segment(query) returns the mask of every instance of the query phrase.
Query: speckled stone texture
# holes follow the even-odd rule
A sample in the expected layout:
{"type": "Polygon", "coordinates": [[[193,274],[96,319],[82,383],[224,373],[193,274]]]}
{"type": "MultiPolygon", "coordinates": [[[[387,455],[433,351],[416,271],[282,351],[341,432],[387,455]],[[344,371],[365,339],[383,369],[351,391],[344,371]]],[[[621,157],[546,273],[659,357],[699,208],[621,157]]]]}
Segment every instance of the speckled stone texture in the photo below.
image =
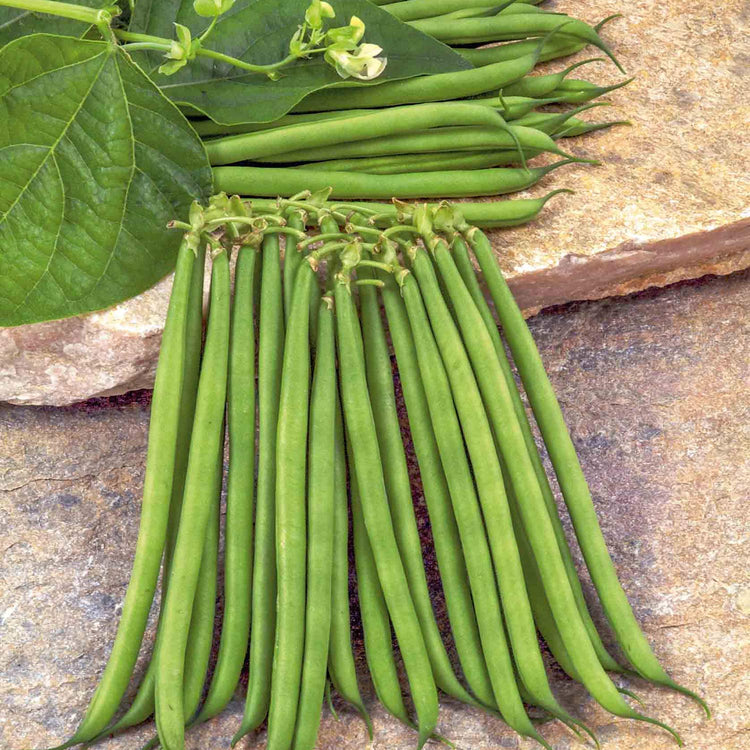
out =
{"type": "MultiPolygon", "coordinates": [[[[680,730],[690,750],[746,750],[750,739],[750,586],[747,530],[750,526],[750,417],[748,402],[750,271],[723,278],[713,278],[616,300],[575,304],[547,311],[532,320],[532,326],[571,427],[619,575],[656,653],[674,677],[704,694],[716,714],[709,722],[689,700],[635,681],[631,684],[654,713],[680,730]]],[[[90,696],[110,648],[126,586],[138,520],[149,404],[148,392],[66,408],[0,406],[0,748],[20,750],[56,745],[71,733],[90,696]]],[[[610,717],[554,670],[554,684],[564,702],[596,730],[606,750],[673,750],[672,739],[654,728],[610,717]]],[[[465,750],[536,747],[531,741],[519,741],[500,721],[445,700],[439,728],[465,750]]],[[[360,750],[368,746],[363,724],[339,702],[340,723],[325,708],[318,750],[360,750]]],[[[238,724],[242,705],[239,697],[224,715],[188,735],[188,750],[224,750],[238,724]]],[[[384,750],[412,750],[417,737],[375,707],[370,687],[366,689],[377,732],[373,747],[384,750]]],[[[152,725],[100,746],[108,750],[132,750],[152,735],[152,725]]],[[[542,729],[557,750],[581,746],[556,724],[542,729]]],[[[240,744],[244,750],[266,746],[263,733],[240,744]]],[[[357,640],[361,676],[364,672],[359,634],[357,640]]]]}
{"type": "MultiPolygon", "coordinates": [[[[631,120],[633,124],[564,141],[563,146],[579,156],[602,160],[601,167],[569,166],[554,173],[527,194],[537,196],[563,186],[578,193],[556,198],[532,227],[493,232],[493,244],[522,306],[529,310],[573,300],[602,298],[708,274],[727,273],[750,266],[750,161],[748,87],[747,8],[745,0],[695,1],[634,0],[619,4],[610,0],[555,0],[546,6],[594,23],[620,10],[625,16],[606,25],[603,33],[634,82],[608,96],[613,108],[598,108],[583,116],[593,120],[631,120]]],[[[78,319],[0,330],[0,402],[61,405],[151,385],[170,286],[169,280],[142,296],[114,308],[78,319]]],[[[602,61],[575,71],[573,75],[609,85],[624,79],[612,63],[602,61]]],[[[573,60],[600,55],[591,47],[574,58],[548,63],[540,72],[563,69],[573,60]]]]}

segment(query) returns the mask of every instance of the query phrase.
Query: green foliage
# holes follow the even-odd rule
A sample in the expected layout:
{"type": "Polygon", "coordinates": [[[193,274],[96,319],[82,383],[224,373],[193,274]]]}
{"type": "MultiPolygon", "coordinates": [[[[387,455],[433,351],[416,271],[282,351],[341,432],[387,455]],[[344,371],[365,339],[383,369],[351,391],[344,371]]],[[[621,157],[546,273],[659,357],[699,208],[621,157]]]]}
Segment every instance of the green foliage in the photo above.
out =
{"type": "MultiPolygon", "coordinates": [[[[277,81],[214,60],[199,57],[170,78],[155,74],[154,79],[172,100],[224,124],[272,121],[283,115],[310,92],[342,82],[335,70],[318,56],[285,67],[277,81]]],[[[310,0],[238,0],[229,11],[219,17],[207,44],[213,49],[251,63],[268,64],[287,57],[292,33],[303,20],[310,0]]],[[[448,47],[399,21],[367,0],[334,0],[331,4],[337,13],[337,24],[343,23],[351,16],[358,16],[366,26],[366,42],[382,47],[389,64],[377,82],[407,78],[426,73],[439,73],[472,67],[448,47]]],[[[162,0],[158,3],[137,3],[129,30],[164,37],[172,37],[175,22],[186,25],[196,37],[205,28],[205,21],[195,13],[192,0],[162,0]]],[[[157,53],[135,52],[148,58],[147,70],[155,69],[164,59],[157,53]]]]}
{"type": "MultiPolygon", "coordinates": [[[[90,27],[86,24],[46,14],[36,13],[18,9],[0,6],[0,47],[17,38],[35,33],[57,33],[65,35],[82,37],[90,27]]],[[[106,0],[68,0],[77,5],[99,8],[110,7],[113,3],[106,0]]]]}
{"type": "Polygon", "coordinates": [[[107,307],[143,291],[172,269],[180,239],[179,232],[167,229],[167,221],[186,215],[192,199],[205,200],[211,193],[211,174],[202,144],[182,115],[125,53],[110,44],[37,33],[17,39],[0,50],[0,142],[3,157],[0,161],[0,325],[7,326],[71,316],[107,307]]]}

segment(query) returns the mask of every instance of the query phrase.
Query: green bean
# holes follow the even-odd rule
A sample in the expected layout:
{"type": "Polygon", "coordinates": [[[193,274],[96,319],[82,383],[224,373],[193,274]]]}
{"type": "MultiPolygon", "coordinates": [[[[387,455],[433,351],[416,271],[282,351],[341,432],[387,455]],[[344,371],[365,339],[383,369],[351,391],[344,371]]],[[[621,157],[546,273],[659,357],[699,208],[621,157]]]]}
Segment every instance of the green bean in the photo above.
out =
{"type": "Polygon", "coordinates": [[[277,625],[274,652],[268,720],[268,749],[273,750],[291,747],[294,731],[294,717],[297,713],[305,638],[305,614],[299,608],[306,599],[306,497],[307,456],[305,447],[307,439],[310,382],[309,335],[310,282],[313,272],[309,264],[303,263],[299,269],[295,284],[285,343],[277,428],[276,493],[277,625]]]}
{"type": "Polygon", "coordinates": [[[193,270],[196,244],[186,237],[179,248],[173,290],[171,295],[157,369],[152,403],[140,525],[131,575],[116,636],[108,662],[82,721],[71,739],[62,745],[61,749],[92,740],[100,734],[110,722],[125,692],[137,658],[158,579],[162,555],[165,545],[177,450],[181,399],[183,392],[189,331],[186,322],[189,316],[193,270]]]}
{"type": "Polygon", "coordinates": [[[430,663],[404,569],[401,561],[388,505],[372,408],[367,397],[367,385],[361,335],[355,307],[349,286],[342,280],[336,283],[335,296],[337,320],[337,337],[341,379],[341,397],[347,432],[351,441],[351,451],[367,534],[371,541],[377,572],[403,658],[417,715],[420,749],[434,732],[438,714],[437,694],[430,663]]]}
{"type": "Polygon", "coordinates": [[[294,112],[349,109],[353,107],[385,107],[466,98],[502,88],[529,73],[537,63],[539,44],[537,48],[517,57],[481,67],[455,72],[436,74],[398,81],[391,81],[358,89],[346,88],[334,88],[324,89],[309,95],[295,107],[294,112]]]}
{"type": "MultiPolygon", "coordinates": [[[[360,309],[367,381],[381,456],[386,489],[397,542],[437,686],[445,693],[463,702],[477,706],[477,703],[456,678],[434,616],[425,573],[421,544],[413,505],[410,479],[404,451],[396,403],[390,355],[380,315],[380,307],[375,287],[365,286],[360,289],[360,309]]],[[[359,278],[373,278],[366,268],[359,273],[359,278]]]]}
{"type": "Polygon", "coordinates": [[[406,22],[424,18],[429,18],[464,9],[478,7],[483,8],[488,5],[488,0],[403,0],[399,2],[394,2],[385,9],[399,20],[406,22]]]}
{"type": "Polygon", "coordinates": [[[224,612],[218,657],[207,698],[196,721],[200,722],[215,716],[227,705],[238,684],[240,672],[245,660],[249,638],[252,571],[252,529],[254,489],[256,414],[255,409],[255,347],[254,292],[258,251],[251,247],[242,247],[236,262],[230,350],[227,412],[229,435],[229,466],[228,470],[225,533],[225,569],[224,612]]]}
{"type": "Polygon", "coordinates": [[[538,130],[513,124],[502,130],[494,127],[471,126],[461,127],[445,127],[377,138],[356,142],[342,143],[330,146],[295,150],[257,160],[267,164],[280,163],[318,161],[345,158],[462,150],[489,149],[511,149],[519,146],[523,150],[546,151],[568,158],[548,135],[538,130]]]}
{"type": "Polygon", "coordinates": [[[391,340],[396,357],[402,390],[409,420],[411,437],[418,461],[423,491],[433,534],[433,539],[450,622],[459,659],[469,687],[485,706],[495,705],[491,682],[484,659],[458,528],[453,513],[450,496],[430,418],[429,409],[419,371],[416,351],[406,311],[393,276],[384,274],[379,276],[385,283],[382,293],[391,340]]]}
{"type": "Polygon", "coordinates": [[[307,577],[308,583],[305,618],[304,654],[300,695],[292,747],[298,750],[311,749],[315,746],[325,690],[331,619],[333,539],[336,387],[334,326],[331,298],[324,297],[320,303],[315,365],[310,404],[307,577]]]}
{"type": "MultiPolygon", "coordinates": [[[[494,347],[512,401],[514,413],[519,425],[528,454],[533,466],[553,528],[579,612],[601,664],[607,670],[621,673],[625,671],[613,658],[606,649],[590,615],[568,543],[558,513],[556,504],[547,475],[538,452],[526,411],[517,388],[510,364],[494,318],[481,289],[470,258],[467,245],[461,237],[456,237],[452,245],[452,254],[460,275],[483,320],[494,347]]],[[[537,566],[532,556],[533,565],[537,566]]]]}
{"type": "MultiPolygon", "coordinates": [[[[476,67],[481,67],[512,59],[522,55],[528,54],[538,47],[540,43],[538,38],[531,38],[477,49],[469,48],[457,48],[456,51],[469,62],[476,67]]],[[[572,55],[586,47],[586,42],[561,35],[544,41],[539,52],[538,63],[572,55]]]]}
{"type": "MultiPolygon", "coordinates": [[[[583,555],[608,619],[623,650],[636,671],[645,678],[683,693],[695,699],[709,715],[708,707],[699,696],[674,682],[659,663],[639,626],[617,576],[600,527],[587,484],[563,415],[530,332],[497,265],[486,237],[479,231],[473,230],[468,233],[468,240],[479,262],[493,298],[498,315],[554,467],[583,555]]],[[[573,661],[582,676],[584,671],[573,661]]],[[[564,632],[556,617],[557,626],[564,632]]]]}
{"type": "Polygon", "coordinates": [[[283,298],[278,235],[266,235],[263,240],[261,254],[262,260],[259,317],[258,396],[258,468],[254,533],[254,552],[249,657],[249,678],[245,708],[241,726],[231,742],[234,746],[242,736],[255,729],[264,721],[268,710],[274,639],[276,630],[276,606],[275,513],[276,437],[284,340],[283,298]]]}
{"type": "Polygon", "coordinates": [[[559,129],[555,132],[553,137],[557,139],[562,138],[574,137],[620,125],[632,125],[632,121],[622,120],[602,122],[591,122],[573,117],[566,122],[565,126],[559,129]]]}
{"type": "MultiPolygon", "coordinates": [[[[460,204],[462,217],[474,225],[495,227],[510,226],[530,220],[538,213],[549,199],[556,195],[571,191],[563,189],[553,191],[540,198],[534,199],[511,199],[489,202],[463,202],[460,204]]],[[[387,221],[390,215],[392,222],[396,222],[399,209],[394,203],[352,202],[347,204],[350,210],[375,211],[382,216],[382,221],[387,221]]],[[[254,198],[251,205],[261,211],[272,208],[276,205],[276,201],[260,198],[254,198]]],[[[427,203],[428,209],[433,210],[441,204],[427,203]]]]}
{"type": "Polygon", "coordinates": [[[505,721],[520,734],[543,741],[526,715],[515,678],[512,661],[503,628],[501,609],[490,552],[485,534],[482,516],[464,446],[464,440],[446,370],[452,365],[444,364],[417,283],[410,273],[400,276],[399,281],[411,328],[433,428],[450,494],[464,552],[484,655],[497,705],[505,721]]]}
{"type": "MultiPolygon", "coordinates": [[[[518,498],[524,525],[541,573],[546,593],[559,630],[569,650],[574,664],[589,691],[600,704],[615,715],[647,721],[663,728],[679,738],[667,725],[637,713],[625,702],[601,666],[575,602],[549,516],[545,508],[541,491],[522,436],[492,344],[481,318],[456,270],[445,241],[425,235],[450,290],[470,359],[515,493],[518,498]]],[[[509,624],[512,634],[513,622],[509,617],[509,624]]]]}
{"type": "Polygon", "coordinates": [[[404,174],[389,176],[285,168],[221,167],[213,170],[215,189],[237,194],[275,196],[279,194],[292,195],[306,189],[317,190],[332,188],[331,197],[335,199],[363,198],[388,199],[395,195],[403,199],[436,197],[440,198],[506,194],[525,189],[537,183],[548,173],[571,161],[563,160],[546,166],[526,169],[520,168],[505,168],[470,171],[443,171],[424,174],[404,174]]]}
{"type": "Polygon", "coordinates": [[[603,58],[591,58],[575,62],[563,70],[555,73],[544,75],[526,76],[506,87],[502,91],[503,95],[507,94],[513,96],[538,97],[538,98],[551,96],[551,92],[555,92],[572,71],[584,65],[594,62],[599,62],[603,58]]]}
{"type": "MultiPolygon", "coordinates": [[[[217,452],[214,459],[214,467],[210,478],[213,482],[207,504],[209,511],[204,533],[204,539],[195,594],[193,601],[185,653],[183,696],[185,720],[188,720],[195,716],[199,706],[206,678],[213,640],[216,606],[217,578],[220,525],[220,500],[222,484],[224,444],[224,424],[221,425],[222,438],[217,447],[217,452]]],[[[160,662],[161,656],[157,664],[157,680],[160,662]]]]}
{"type": "Polygon", "coordinates": [[[409,726],[414,726],[404,703],[393,653],[391,627],[386,604],[378,577],[375,561],[365,525],[354,467],[350,467],[350,482],[354,553],[359,604],[364,636],[365,655],[375,691],[379,701],[392,716],[409,726]]]}
{"type": "Polygon", "coordinates": [[[602,96],[627,85],[635,79],[631,78],[609,86],[598,86],[590,82],[579,79],[566,79],[559,84],[549,95],[559,98],[561,102],[572,104],[583,103],[602,96]]]}
{"type": "Polygon", "coordinates": [[[229,339],[230,293],[229,262],[226,252],[220,252],[214,258],[212,271],[211,306],[204,356],[200,374],[193,431],[188,462],[182,511],[163,615],[163,639],[160,646],[155,689],[155,710],[160,741],[166,750],[182,747],[184,741],[185,711],[183,695],[183,683],[189,624],[188,613],[192,607],[200,570],[200,558],[195,553],[196,540],[204,537],[210,511],[211,493],[215,490],[216,457],[223,439],[229,339]]]}
{"type": "Polygon", "coordinates": [[[488,6],[485,0],[484,7],[466,8],[447,13],[419,19],[408,22],[412,27],[427,33],[423,29],[434,29],[452,21],[467,18],[492,17],[528,13],[543,13],[547,12],[528,3],[506,2],[498,9],[498,5],[488,6]]]}
{"type": "MultiPolygon", "coordinates": [[[[172,556],[178,528],[193,421],[202,345],[205,248],[201,246],[197,249],[191,277],[190,298],[186,314],[186,332],[183,391],[179,406],[180,412],[172,489],[168,520],[162,577],[162,605],[165,599],[172,556]]],[[[123,716],[90,742],[95,742],[109,735],[115,735],[148,719],[154,712],[154,697],[155,675],[160,637],[158,628],[152,656],[133,702],[123,716]]]]}
{"type": "MultiPolygon", "coordinates": [[[[593,108],[605,106],[609,106],[608,102],[594,102],[581,105],[573,109],[563,112],[533,112],[526,115],[517,121],[520,126],[534,128],[551,136],[556,136],[561,130],[566,128],[568,123],[575,118],[575,115],[593,108]]],[[[583,122],[581,119],[576,122],[583,122]]]]}
{"type": "Polygon", "coordinates": [[[246,160],[255,160],[303,148],[312,148],[435,127],[462,125],[481,125],[501,128],[505,126],[505,120],[493,109],[463,102],[441,102],[379,111],[366,115],[304,124],[289,128],[230,136],[212,141],[205,145],[212,165],[226,164],[246,160]]]}
{"type": "MultiPolygon", "coordinates": [[[[341,159],[319,162],[312,162],[293,168],[345,172],[350,171],[378,175],[457,170],[483,169],[518,164],[519,160],[518,152],[511,150],[465,151],[437,153],[413,154],[402,154],[387,156],[341,159]]],[[[524,151],[525,155],[528,160],[539,153],[533,151],[524,151]]]]}
{"type": "Polygon", "coordinates": [[[253,122],[228,125],[217,123],[212,120],[191,121],[192,126],[201,137],[214,137],[263,131],[307,123],[365,114],[369,114],[371,110],[367,109],[357,110],[339,111],[285,115],[273,121],[259,123],[253,122]]]}
{"type": "MultiPolygon", "coordinates": [[[[288,326],[291,311],[294,286],[298,271],[300,266],[303,262],[303,257],[301,253],[297,251],[294,242],[287,240],[285,246],[283,266],[284,317],[285,325],[288,326]]],[[[292,228],[304,229],[304,223],[297,210],[290,210],[287,214],[287,220],[292,228]]]]}
{"type": "Polygon", "coordinates": [[[566,23],[560,35],[570,37],[592,44],[601,50],[622,70],[620,65],[607,45],[593,28],[582,21],[564,15],[543,13],[533,14],[500,15],[490,18],[472,18],[457,20],[446,23],[420,24],[420,30],[447,44],[465,44],[522,39],[530,36],[546,34],[559,28],[562,22],[566,23]]]}
{"type": "MultiPolygon", "coordinates": [[[[501,464],[496,453],[490,422],[482,404],[484,392],[481,374],[473,359],[471,342],[466,342],[468,352],[464,350],[459,331],[451,318],[442,296],[432,264],[424,251],[413,253],[413,266],[441,352],[446,361],[448,374],[476,479],[491,551],[497,573],[503,611],[517,667],[524,685],[534,702],[568,725],[577,725],[588,731],[585,725],[569,716],[559,705],[552,694],[541,657],[518,550],[514,535],[501,464]]],[[[467,291],[462,300],[456,292],[456,286],[463,284],[458,273],[448,275],[445,260],[452,262],[447,246],[442,243],[435,246],[433,252],[453,303],[459,327],[466,341],[466,311],[458,305],[468,306],[480,321],[476,336],[487,335],[482,321],[467,291]]],[[[499,445],[504,448],[497,424],[491,420],[499,445]]],[[[503,459],[508,465],[508,459],[503,449],[503,459]]]]}
{"type": "Polygon", "coordinates": [[[334,539],[332,585],[332,607],[331,634],[329,652],[329,673],[331,681],[339,694],[359,712],[366,724],[369,737],[373,735],[372,723],[362,700],[357,679],[351,640],[351,626],[349,600],[349,552],[348,548],[349,534],[346,457],[343,426],[337,388],[336,399],[336,409],[334,507],[334,539]]]}

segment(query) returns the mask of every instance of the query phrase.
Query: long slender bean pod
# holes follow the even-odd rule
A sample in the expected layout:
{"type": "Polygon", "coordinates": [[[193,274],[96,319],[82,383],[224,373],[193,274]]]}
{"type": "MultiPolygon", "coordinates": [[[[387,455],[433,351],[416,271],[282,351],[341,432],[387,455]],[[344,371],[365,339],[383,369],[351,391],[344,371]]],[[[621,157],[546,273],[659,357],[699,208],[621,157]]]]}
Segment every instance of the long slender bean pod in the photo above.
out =
{"type": "Polygon", "coordinates": [[[282,163],[315,161],[364,156],[369,157],[387,155],[463,150],[490,149],[512,149],[533,150],[536,154],[545,151],[567,157],[547,134],[537,129],[512,124],[505,130],[480,126],[448,127],[371,139],[316,148],[308,148],[283,153],[257,160],[266,163],[282,163]]]}
{"type": "Polygon", "coordinates": [[[133,670],[145,629],[158,578],[165,543],[177,448],[181,401],[185,374],[186,341],[188,333],[186,323],[190,301],[190,291],[197,241],[186,236],[179,249],[173,290],[170,300],[156,375],[152,404],[140,525],[131,575],[115,640],[107,664],[84,717],[73,737],[60,748],[67,747],[96,738],[110,722],[125,692],[133,670]]]}
{"type": "Polygon", "coordinates": [[[395,2],[388,5],[386,10],[400,20],[405,22],[425,18],[429,18],[464,9],[478,7],[482,8],[488,6],[488,0],[401,0],[401,2],[395,2]]]}
{"type": "Polygon", "coordinates": [[[523,55],[480,67],[456,72],[435,74],[399,81],[391,81],[358,89],[346,88],[325,89],[311,94],[295,107],[294,112],[326,111],[364,107],[388,107],[434,101],[445,101],[473,96],[502,88],[528,74],[537,63],[539,47],[538,43],[536,48],[523,55]]]}
{"type": "Polygon", "coordinates": [[[510,364],[494,318],[480,286],[470,258],[467,245],[461,237],[457,235],[452,245],[452,254],[458,270],[484,322],[493,344],[513,404],[513,408],[548,511],[577,606],[602,666],[608,671],[623,672],[623,668],[614,659],[605,648],[590,614],[560,518],[547,475],[538,452],[526,411],[517,388],[510,364]]]}
{"type": "MultiPolygon", "coordinates": [[[[283,266],[284,317],[285,323],[288,326],[292,303],[292,299],[296,277],[300,266],[303,261],[302,253],[298,252],[293,242],[288,240],[285,246],[283,266]]],[[[296,229],[304,229],[304,222],[298,210],[289,210],[287,214],[288,225],[296,229]]]]}
{"type": "MultiPolygon", "coordinates": [[[[477,226],[489,227],[512,226],[519,221],[524,222],[529,215],[529,220],[541,210],[547,200],[562,192],[571,192],[564,190],[557,190],[537,199],[511,199],[489,202],[461,202],[461,213],[465,220],[477,226]]],[[[387,224],[388,220],[396,223],[400,209],[393,203],[359,202],[347,203],[352,209],[363,212],[376,211],[387,224]]],[[[252,206],[260,210],[272,209],[276,205],[276,201],[262,198],[252,198],[252,206]]],[[[430,210],[437,208],[439,204],[433,203],[426,204],[430,210]]]]}
{"type": "MultiPolygon", "coordinates": [[[[494,258],[487,238],[480,230],[469,230],[467,238],[477,258],[491,292],[499,318],[551,458],[564,498],[572,519],[577,538],[606,614],[620,644],[633,667],[645,678],[683,693],[695,699],[710,715],[705,702],[696,694],[674,682],[659,663],[639,626],[618,578],[599,524],[587,484],[561,410],[531,334],[494,258]]],[[[583,675],[579,665],[574,661],[576,668],[583,675]]]]}
{"type": "Polygon", "coordinates": [[[406,310],[395,280],[389,274],[379,276],[385,283],[382,294],[390,335],[397,361],[401,386],[409,420],[410,432],[418,461],[423,490],[430,520],[438,565],[445,595],[449,618],[459,659],[469,687],[485,706],[495,705],[492,686],[485,662],[468,579],[468,574],[448,488],[430,418],[429,408],[420,375],[415,346],[406,310]]]}
{"type": "MultiPolygon", "coordinates": [[[[517,165],[519,161],[518,152],[510,150],[489,150],[485,151],[458,151],[438,153],[414,154],[406,154],[346,159],[336,159],[328,161],[306,163],[298,168],[327,171],[351,171],[379,175],[457,170],[485,169],[500,166],[517,165]]],[[[537,156],[538,152],[524,151],[527,159],[537,156]]]]}
{"type": "MultiPolygon", "coordinates": [[[[507,42],[503,44],[477,48],[456,48],[457,52],[474,66],[480,67],[511,59],[530,52],[539,45],[537,37],[520,41],[507,42]]],[[[538,62],[543,62],[572,55],[585,48],[587,43],[570,37],[558,36],[545,41],[540,49],[538,62]]]]}
{"type": "Polygon", "coordinates": [[[337,338],[341,377],[341,396],[345,421],[352,448],[352,459],[359,489],[365,525],[371,542],[379,579],[402,654],[417,715],[420,749],[434,732],[438,713],[437,693],[430,663],[399,552],[389,511],[372,408],[367,397],[367,385],[361,335],[351,290],[345,279],[336,282],[335,295],[337,318],[337,338]]]}
{"type": "Polygon", "coordinates": [[[625,86],[632,82],[634,78],[630,78],[616,84],[605,86],[598,86],[588,81],[580,79],[567,79],[561,82],[559,86],[549,93],[550,95],[560,99],[561,102],[572,104],[584,103],[600,97],[625,86]]]}
{"type": "Polygon", "coordinates": [[[365,654],[371,678],[379,701],[391,715],[409,726],[414,726],[403,700],[393,653],[391,626],[386,603],[378,577],[375,561],[365,525],[354,469],[351,465],[350,473],[351,502],[355,567],[360,613],[363,627],[365,654]]]}
{"type": "MultiPolygon", "coordinates": [[[[170,566],[178,529],[193,422],[202,348],[204,267],[205,263],[205,248],[201,245],[196,251],[196,257],[193,266],[188,308],[186,314],[186,334],[183,391],[179,406],[180,411],[175,464],[164,555],[162,578],[162,603],[166,596],[170,566]]],[[[125,713],[114,724],[103,731],[93,742],[108,735],[115,735],[146,720],[153,714],[155,678],[160,636],[160,627],[158,627],[152,656],[133,702],[125,713]]]]}
{"type": "MultiPolygon", "coordinates": [[[[424,251],[413,253],[413,265],[435,334],[436,340],[444,359],[475,475],[500,591],[503,612],[517,666],[524,685],[534,702],[567,724],[585,726],[571,717],[561,708],[552,694],[541,657],[518,550],[514,536],[501,465],[496,452],[490,422],[482,404],[481,381],[472,374],[472,364],[441,294],[436,275],[429,258],[424,251]]],[[[458,323],[462,327],[464,312],[457,304],[474,305],[470,299],[459,302],[454,292],[453,279],[442,274],[452,299],[458,323]]],[[[436,258],[440,259],[440,253],[435,251],[436,258]]]]}
{"type": "MultiPolygon", "coordinates": [[[[489,108],[464,102],[441,102],[377,111],[370,114],[303,124],[288,128],[229,136],[208,142],[205,146],[212,165],[221,165],[246,160],[258,159],[296,150],[301,147],[312,148],[431,128],[461,125],[482,125],[488,127],[505,128],[505,122],[499,113],[489,108]]],[[[347,108],[353,107],[353,102],[349,102],[347,108]]]]}
{"type": "Polygon", "coordinates": [[[296,750],[312,750],[316,742],[325,690],[330,637],[334,538],[335,452],[336,377],[335,358],[335,339],[332,300],[325,296],[319,304],[315,362],[310,408],[307,571],[308,587],[305,617],[305,641],[300,696],[292,747],[296,750]]]}
{"type": "Polygon", "coordinates": [[[543,75],[528,75],[503,88],[503,95],[531,97],[547,97],[560,86],[571,72],[585,65],[603,60],[600,58],[591,58],[576,62],[559,72],[543,75]]]}
{"type": "Polygon", "coordinates": [[[277,433],[276,488],[277,627],[274,650],[268,723],[268,750],[284,750],[291,745],[294,732],[294,717],[297,713],[305,638],[305,613],[299,608],[306,599],[306,542],[307,434],[309,419],[310,364],[309,317],[312,269],[306,262],[300,266],[295,284],[285,343],[280,395],[277,433]]]}
{"type": "Polygon", "coordinates": [[[261,251],[262,266],[261,271],[258,362],[258,468],[254,533],[254,552],[250,635],[248,688],[242,724],[232,741],[233,746],[243,736],[259,726],[265,719],[268,709],[273,651],[276,628],[276,607],[275,512],[276,439],[279,404],[279,394],[284,344],[284,327],[283,298],[278,235],[265,235],[261,251]]]}
{"type": "MultiPolygon", "coordinates": [[[[396,403],[390,355],[382,324],[376,287],[368,286],[360,288],[360,308],[367,380],[382,462],[386,489],[397,542],[437,686],[444,692],[465,703],[478,704],[456,678],[435,619],[427,583],[418,529],[413,505],[410,479],[404,451],[396,403]]],[[[359,274],[359,278],[373,278],[364,268],[359,274]]]]}
{"type": "MultiPolygon", "coordinates": [[[[489,336],[478,312],[456,269],[445,241],[428,234],[427,238],[451,293],[468,354],[514,490],[519,500],[522,518],[543,579],[545,590],[559,630],[570,650],[571,657],[588,690],[601,705],[616,715],[650,722],[662,727],[679,739],[672,729],[652,718],[637,714],[624,700],[601,666],[575,602],[549,516],[513,409],[506,382],[503,377],[489,336]]],[[[509,617],[509,627],[513,633],[513,621],[509,617]]]]}
{"type": "Polygon", "coordinates": [[[336,691],[359,712],[366,724],[370,739],[373,733],[372,723],[362,700],[358,683],[352,647],[349,596],[349,531],[346,456],[343,425],[337,387],[336,401],[335,463],[334,468],[334,532],[332,586],[332,611],[329,656],[329,674],[336,691]]]}
{"type": "Polygon", "coordinates": [[[365,198],[388,199],[395,195],[403,199],[414,198],[463,197],[505,194],[523,190],[535,184],[551,171],[570,162],[563,160],[547,166],[530,168],[502,168],[471,171],[443,171],[420,174],[378,175],[285,168],[219,167],[214,170],[214,182],[216,189],[246,195],[275,196],[279,194],[291,195],[305,189],[316,190],[332,188],[331,197],[335,199],[365,198]]]}
{"type": "Polygon", "coordinates": [[[197,721],[202,721],[214,716],[225,708],[236,688],[247,651],[250,626],[253,544],[252,531],[254,491],[256,418],[255,391],[255,279],[258,263],[258,249],[244,246],[239,252],[236,265],[230,349],[227,414],[229,442],[225,536],[224,610],[218,657],[208,694],[197,721]]]}
{"type": "Polygon", "coordinates": [[[200,557],[195,555],[195,540],[203,538],[210,511],[210,497],[215,488],[216,456],[224,438],[224,406],[226,395],[230,318],[230,292],[229,261],[225,251],[214,256],[211,289],[211,311],[197,395],[194,425],[186,476],[184,499],[163,616],[163,640],[160,648],[156,679],[155,704],[158,733],[165,750],[175,750],[183,746],[185,718],[183,684],[190,617],[200,570],[200,557]]]}
{"type": "Polygon", "coordinates": [[[506,722],[520,734],[543,741],[534,728],[525,712],[514,674],[513,664],[502,624],[501,607],[489,548],[485,534],[484,523],[464,445],[464,440],[446,370],[452,365],[444,362],[436,342],[416,281],[410,273],[401,273],[398,279],[411,327],[435,436],[448,485],[465,557],[484,655],[497,706],[506,722]]]}
{"type": "Polygon", "coordinates": [[[559,34],[590,43],[604,52],[622,70],[620,65],[607,45],[601,38],[594,28],[580,20],[557,14],[537,13],[539,14],[524,14],[500,15],[490,18],[473,18],[461,19],[445,23],[435,22],[431,24],[427,22],[420,23],[420,30],[439,40],[449,44],[469,44],[483,42],[513,40],[546,34],[560,27],[561,23],[566,22],[559,34]]]}

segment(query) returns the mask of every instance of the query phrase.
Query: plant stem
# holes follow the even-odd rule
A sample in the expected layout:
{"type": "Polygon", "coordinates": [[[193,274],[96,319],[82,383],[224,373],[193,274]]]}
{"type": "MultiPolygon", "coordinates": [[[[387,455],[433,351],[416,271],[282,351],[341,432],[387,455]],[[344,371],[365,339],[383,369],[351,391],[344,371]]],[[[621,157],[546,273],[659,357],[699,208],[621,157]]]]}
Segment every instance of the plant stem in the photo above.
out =
{"type": "MultiPolygon", "coordinates": [[[[197,51],[197,56],[206,57],[227,63],[241,69],[260,74],[268,75],[295,61],[298,57],[291,54],[277,62],[265,65],[252,64],[223,53],[205,48],[199,47],[197,51]]],[[[119,40],[141,44],[140,49],[152,49],[162,51],[169,48],[171,40],[150,35],[131,32],[124,30],[117,29],[113,31],[119,40]]],[[[17,2],[28,2],[32,0],[17,0],[17,2]]],[[[1,5],[6,0],[0,0],[1,5]]],[[[43,0],[33,0],[35,3],[43,0]]]]}
{"type": "Polygon", "coordinates": [[[108,24],[112,17],[118,15],[120,10],[115,6],[105,9],[98,9],[52,0],[0,0],[0,6],[12,7],[31,12],[36,12],[49,14],[94,25],[108,24]]]}

